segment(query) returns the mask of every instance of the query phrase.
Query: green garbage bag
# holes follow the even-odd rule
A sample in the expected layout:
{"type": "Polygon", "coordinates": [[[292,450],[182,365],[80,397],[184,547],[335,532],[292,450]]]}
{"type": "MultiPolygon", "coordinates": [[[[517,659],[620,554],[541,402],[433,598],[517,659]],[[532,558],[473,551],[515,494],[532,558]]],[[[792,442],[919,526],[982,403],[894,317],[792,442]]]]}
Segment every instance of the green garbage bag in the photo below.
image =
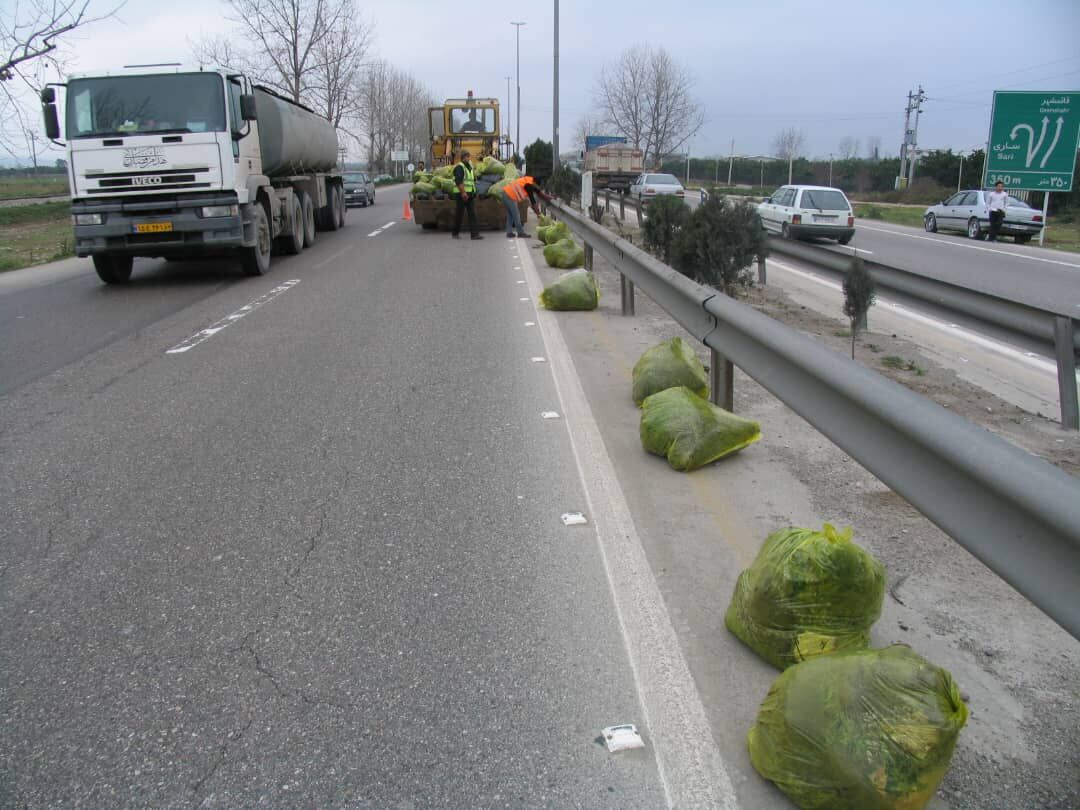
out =
{"type": "Polygon", "coordinates": [[[412,194],[425,194],[430,195],[434,193],[437,187],[433,183],[421,181],[414,184],[411,190],[412,194]]]}
{"type": "Polygon", "coordinates": [[[414,172],[414,182],[431,182],[433,175],[429,172],[423,171],[419,171],[414,172]]]}
{"type": "Polygon", "coordinates": [[[565,222],[556,222],[548,226],[537,228],[537,235],[540,240],[549,245],[557,242],[562,239],[571,238],[571,232],[565,222]]]}
{"type": "Polygon", "coordinates": [[[442,166],[436,169],[432,174],[436,177],[441,177],[453,179],[453,175],[454,165],[445,165],[447,166],[442,166]]]}
{"type": "Polygon", "coordinates": [[[648,452],[665,457],[674,469],[682,471],[693,470],[736,452],[761,438],[758,422],[737,416],[716,406],[682,386],[667,389],[643,399],[640,426],[640,436],[643,446],[648,452]]]}
{"type": "Polygon", "coordinates": [[[540,214],[538,218],[538,227],[548,227],[554,224],[556,221],[549,216],[544,214],[540,214]]]}
{"type": "Polygon", "coordinates": [[[634,401],[639,407],[648,396],[671,387],[684,386],[701,397],[706,397],[708,393],[707,376],[703,365],[693,350],[679,336],[648,349],[635,364],[632,374],[632,395],[634,401]]]}
{"type": "Polygon", "coordinates": [[[841,532],[826,523],[821,532],[805,528],[787,528],[769,535],[752,565],[740,574],[725,617],[725,626],[759,655],[780,669],[815,656],[851,649],[865,649],[869,644],[871,627],[880,616],[885,586],[884,567],[871,555],[853,542],[850,528],[841,532]]]}
{"type": "Polygon", "coordinates": [[[516,166],[511,163],[506,163],[502,178],[509,180],[513,180],[520,177],[520,173],[516,166]]]}
{"type": "Polygon", "coordinates": [[[457,190],[452,178],[433,176],[431,182],[435,187],[439,190],[447,194],[452,194],[457,190]]]}
{"type": "Polygon", "coordinates": [[[496,197],[494,198],[502,199],[504,193],[503,190],[511,181],[503,179],[492,185],[487,192],[487,196],[496,197]]]}
{"type": "Polygon", "coordinates": [[[879,650],[851,651],[813,659],[786,669],[773,684],[748,735],[749,754],[756,771],[773,782],[801,808],[837,810],[920,810],[930,801],[948,769],[957,738],[968,717],[966,707],[949,672],[930,663],[903,644],[879,650]]]}
{"type": "Polygon", "coordinates": [[[492,174],[503,175],[506,165],[493,156],[489,155],[483,159],[480,163],[474,166],[474,171],[477,176],[492,174]]]}
{"type": "Polygon", "coordinates": [[[578,269],[561,275],[543,290],[540,297],[541,304],[547,309],[563,311],[576,310],[593,310],[598,306],[600,291],[595,278],[592,273],[583,269],[578,269]]]}
{"type": "Polygon", "coordinates": [[[584,249],[571,239],[567,238],[544,247],[543,253],[548,266],[564,269],[578,268],[584,266],[584,249]]]}

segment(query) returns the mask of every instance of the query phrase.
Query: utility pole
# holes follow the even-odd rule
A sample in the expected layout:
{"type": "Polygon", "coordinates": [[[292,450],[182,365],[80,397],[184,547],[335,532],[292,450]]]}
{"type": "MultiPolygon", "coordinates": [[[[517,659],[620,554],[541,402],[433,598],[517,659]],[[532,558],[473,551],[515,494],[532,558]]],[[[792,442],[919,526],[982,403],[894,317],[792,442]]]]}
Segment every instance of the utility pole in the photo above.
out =
{"type": "MultiPolygon", "coordinates": [[[[509,145],[511,138],[511,123],[510,119],[511,99],[511,90],[510,85],[512,77],[508,76],[506,77],[507,85],[507,106],[506,115],[505,138],[509,145]]],[[[517,146],[516,143],[511,151],[510,158],[517,150],[517,146]]]]}
{"type": "Polygon", "coordinates": [[[732,172],[734,152],[735,144],[735,140],[732,138],[730,151],[729,156],[729,166],[728,173],[727,186],[730,188],[732,184],[732,172]]]}
{"type": "Polygon", "coordinates": [[[553,123],[553,161],[552,170],[555,171],[559,166],[559,0],[554,0],[554,58],[553,123]]]}
{"type": "Polygon", "coordinates": [[[527,22],[510,22],[516,29],[516,82],[517,104],[517,113],[516,117],[517,125],[515,147],[519,154],[524,154],[521,149],[520,136],[521,115],[520,76],[520,27],[527,22]]]}
{"type": "Polygon", "coordinates": [[[926,98],[923,89],[920,84],[917,95],[909,91],[907,106],[905,112],[904,137],[902,142],[900,172],[897,183],[898,188],[906,184],[910,186],[910,181],[913,175],[914,163],[913,151],[917,145],[917,137],[918,119],[921,112],[921,104],[926,98]],[[914,126],[911,125],[911,114],[914,110],[915,118],[914,126]]]}

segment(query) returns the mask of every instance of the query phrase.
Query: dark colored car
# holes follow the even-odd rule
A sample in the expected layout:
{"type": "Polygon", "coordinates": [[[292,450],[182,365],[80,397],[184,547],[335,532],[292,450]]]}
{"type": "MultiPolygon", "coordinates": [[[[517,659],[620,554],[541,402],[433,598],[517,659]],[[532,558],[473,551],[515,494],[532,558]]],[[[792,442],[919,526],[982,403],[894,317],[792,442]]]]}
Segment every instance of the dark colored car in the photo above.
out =
{"type": "Polygon", "coordinates": [[[365,172],[345,172],[343,176],[346,207],[374,205],[375,201],[375,187],[373,183],[365,172]]]}

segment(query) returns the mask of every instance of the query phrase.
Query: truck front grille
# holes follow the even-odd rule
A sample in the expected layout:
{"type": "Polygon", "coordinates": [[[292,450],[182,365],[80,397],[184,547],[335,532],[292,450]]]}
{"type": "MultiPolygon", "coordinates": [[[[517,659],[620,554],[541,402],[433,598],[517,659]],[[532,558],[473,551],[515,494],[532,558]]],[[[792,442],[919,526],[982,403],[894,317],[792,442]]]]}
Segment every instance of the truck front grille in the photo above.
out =
{"type": "Polygon", "coordinates": [[[194,189],[211,187],[211,182],[202,181],[201,175],[206,176],[211,172],[207,166],[193,169],[170,169],[166,170],[100,174],[87,176],[86,179],[92,186],[86,190],[88,194],[95,195],[136,191],[150,193],[162,192],[178,189],[194,189]]]}

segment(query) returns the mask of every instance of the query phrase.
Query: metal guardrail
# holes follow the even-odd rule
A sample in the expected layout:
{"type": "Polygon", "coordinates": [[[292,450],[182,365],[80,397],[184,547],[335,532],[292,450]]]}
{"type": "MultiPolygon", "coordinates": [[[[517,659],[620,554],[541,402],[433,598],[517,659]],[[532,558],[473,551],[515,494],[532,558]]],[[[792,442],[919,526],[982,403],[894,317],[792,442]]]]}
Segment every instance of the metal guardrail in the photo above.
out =
{"type": "Polygon", "coordinates": [[[886,378],[875,373],[753,309],[689,279],[557,200],[550,204],[584,240],[590,249],[604,257],[625,279],[637,286],[713,353],[714,397],[718,378],[730,385],[731,373],[720,375],[718,366],[738,366],[894,490],[1075,637],[1080,639],[1080,484],[1074,478],[886,378]]]}

